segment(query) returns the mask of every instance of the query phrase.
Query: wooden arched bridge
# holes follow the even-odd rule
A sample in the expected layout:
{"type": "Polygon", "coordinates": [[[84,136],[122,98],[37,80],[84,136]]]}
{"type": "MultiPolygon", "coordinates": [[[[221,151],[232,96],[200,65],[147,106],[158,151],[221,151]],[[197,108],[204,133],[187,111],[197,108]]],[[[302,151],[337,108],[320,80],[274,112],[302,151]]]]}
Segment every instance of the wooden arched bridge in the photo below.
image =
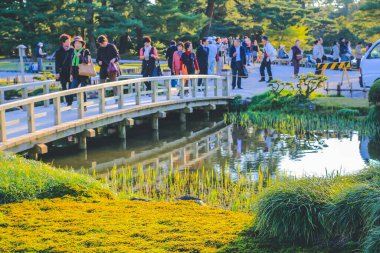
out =
{"type": "Polygon", "coordinates": [[[119,136],[125,138],[126,126],[134,124],[134,119],[140,117],[151,117],[152,129],[158,129],[158,119],[166,117],[167,112],[175,111],[179,112],[181,122],[186,122],[186,113],[192,113],[194,108],[201,108],[205,110],[214,110],[218,106],[225,106],[234,97],[230,95],[229,84],[229,76],[204,75],[189,75],[185,76],[168,76],[130,79],[88,86],[70,90],[48,93],[49,87],[53,81],[48,81],[40,83],[45,94],[28,98],[28,87],[38,85],[33,83],[19,85],[23,95],[22,99],[8,102],[4,98],[4,92],[12,88],[6,87],[0,88],[0,151],[20,152],[27,150],[35,150],[35,153],[46,153],[48,147],[44,144],[72,135],[78,135],[80,147],[86,149],[86,138],[95,136],[94,129],[111,124],[118,124],[119,136]],[[67,106],[63,101],[66,95],[73,95],[77,98],[71,106],[67,106]],[[96,94],[96,98],[84,101],[84,92],[96,94]],[[172,88],[170,84],[172,79],[179,79],[179,88],[172,88]],[[144,83],[148,81],[152,83],[152,90],[146,91],[144,83]],[[198,79],[203,79],[203,86],[197,86],[198,79]],[[117,90],[117,95],[109,94],[108,90],[117,90]]]}

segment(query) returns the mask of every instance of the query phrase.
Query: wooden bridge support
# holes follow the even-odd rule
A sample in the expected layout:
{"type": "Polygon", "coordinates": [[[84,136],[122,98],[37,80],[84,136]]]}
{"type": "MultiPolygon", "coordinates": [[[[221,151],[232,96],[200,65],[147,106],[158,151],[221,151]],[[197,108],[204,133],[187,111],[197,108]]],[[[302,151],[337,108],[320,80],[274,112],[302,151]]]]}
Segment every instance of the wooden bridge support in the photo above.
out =
{"type": "Polygon", "coordinates": [[[160,112],[162,111],[158,112],[154,114],[153,113],[152,120],[152,129],[154,130],[158,130],[159,128],[159,118],[165,118],[166,116],[166,112],[160,112]]]}
{"type": "Polygon", "coordinates": [[[87,137],[92,138],[96,136],[96,131],[93,129],[87,129],[78,135],[79,141],[79,149],[82,150],[86,150],[87,148],[87,137]]]}
{"type": "Polygon", "coordinates": [[[134,119],[130,118],[126,118],[118,124],[118,135],[120,139],[126,139],[126,132],[127,126],[130,127],[132,127],[134,124],[134,119]]]}
{"type": "Polygon", "coordinates": [[[189,107],[188,107],[184,108],[184,109],[180,111],[180,122],[182,123],[186,123],[186,114],[191,113],[193,112],[193,108],[189,107]]]}
{"type": "Polygon", "coordinates": [[[48,152],[48,148],[47,145],[43,144],[36,144],[28,153],[29,158],[31,159],[38,160],[38,156],[42,154],[46,154],[48,152]]]}

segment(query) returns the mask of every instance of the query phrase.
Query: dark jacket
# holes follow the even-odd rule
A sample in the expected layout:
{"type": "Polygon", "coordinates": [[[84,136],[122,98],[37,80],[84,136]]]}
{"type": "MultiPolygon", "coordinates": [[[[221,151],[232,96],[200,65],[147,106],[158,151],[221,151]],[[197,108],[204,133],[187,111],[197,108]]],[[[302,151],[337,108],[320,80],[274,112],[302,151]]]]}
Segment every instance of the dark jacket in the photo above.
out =
{"type": "Polygon", "coordinates": [[[60,79],[63,80],[69,80],[72,60],[74,50],[75,49],[71,48],[66,51],[62,46],[56,50],[55,55],[55,70],[57,74],[60,74],[60,79]]]}
{"type": "MultiPolygon", "coordinates": [[[[236,50],[235,46],[231,46],[229,51],[229,55],[231,59],[231,67],[233,68],[235,66],[236,62],[236,56],[233,56],[233,55],[236,51],[236,50]]],[[[245,52],[246,52],[244,47],[242,46],[240,46],[240,55],[241,61],[243,65],[246,65],[246,56],[245,52]]]]}
{"type": "MultiPolygon", "coordinates": [[[[91,54],[89,50],[88,49],[84,49],[83,51],[82,49],[81,55],[79,57],[79,64],[84,63],[88,64],[88,56],[91,56],[91,54]]],[[[71,66],[71,74],[73,75],[73,79],[78,79],[76,78],[80,77],[79,75],[79,67],[77,66],[71,66]]],[[[72,63],[71,61],[70,63],[72,63]]]]}
{"type": "Polygon", "coordinates": [[[193,53],[187,54],[189,53],[183,52],[180,59],[181,61],[186,67],[188,74],[194,74],[196,69],[198,68],[197,63],[198,65],[197,60],[195,54],[193,53]]]}
{"type": "Polygon", "coordinates": [[[165,54],[166,59],[168,60],[168,64],[171,65],[173,60],[173,55],[176,50],[177,52],[177,47],[173,45],[169,47],[168,47],[165,54]]]}
{"type": "Polygon", "coordinates": [[[295,60],[300,61],[297,59],[297,55],[301,55],[302,53],[302,52],[299,47],[295,46],[294,46],[291,48],[292,52],[292,59],[290,59],[294,61],[295,60]]]}
{"type": "Polygon", "coordinates": [[[208,69],[208,61],[209,49],[208,47],[204,47],[201,45],[197,48],[196,52],[196,56],[198,61],[199,67],[202,70],[208,69]]]}
{"type": "Polygon", "coordinates": [[[120,56],[118,51],[115,45],[111,43],[108,43],[106,47],[99,47],[97,51],[97,56],[96,61],[99,65],[100,60],[102,63],[101,67],[103,68],[107,68],[110,62],[113,58],[115,58],[115,62],[117,62],[120,60],[120,56]]]}
{"type": "Polygon", "coordinates": [[[340,46],[340,56],[345,55],[343,54],[347,54],[348,50],[348,48],[346,44],[344,43],[346,42],[341,42],[343,41],[339,42],[340,46]]]}

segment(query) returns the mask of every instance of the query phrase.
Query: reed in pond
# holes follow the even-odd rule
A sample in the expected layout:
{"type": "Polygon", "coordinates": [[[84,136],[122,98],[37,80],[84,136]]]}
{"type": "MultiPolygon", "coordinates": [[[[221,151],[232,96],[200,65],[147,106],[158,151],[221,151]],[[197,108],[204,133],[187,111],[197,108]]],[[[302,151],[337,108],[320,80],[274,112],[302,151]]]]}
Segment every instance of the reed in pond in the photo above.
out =
{"type": "Polygon", "coordinates": [[[161,201],[172,201],[179,197],[190,196],[198,198],[206,203],[207,205],[220,207],[235,211],[251,212],[253,204],[256,199],[259,192],[262,192],[263,188],[273,183],[273,180],[278,181],[280,177],[276,175],[275,179],[271,179],[272,175],[268,175],[270,170],[259,167],[258,173],[250,172],[241,172],[239,165],[237,172],[232,176],[226,164],[224,167],[218,170],[202,168],[194,170],[187,168],[180,170],[178,168],[166,170],[162,168],[149,168],[145,170],[139,165],[137,169],[132,167],[122,168],[118,170],[114,168],[105,175],[100,178],[106,184],[123,199],[139,198],[148,200],[161,201]]]}

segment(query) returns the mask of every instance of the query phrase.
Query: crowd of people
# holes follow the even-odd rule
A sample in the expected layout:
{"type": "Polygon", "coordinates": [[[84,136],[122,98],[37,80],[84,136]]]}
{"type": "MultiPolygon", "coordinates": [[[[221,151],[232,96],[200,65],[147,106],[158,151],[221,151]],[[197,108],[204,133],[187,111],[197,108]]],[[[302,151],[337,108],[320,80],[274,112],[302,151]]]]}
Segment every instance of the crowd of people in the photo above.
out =
{"type": "MultiPolygon", "coordinates": [[[[278,51],[270,44],[268,36],[262,36],[261,40],[263,47],[261,51],[257,40],[251,41],[249,37],[245,36],[241,39],[237,38],[204,37],[199,42],[199,46],[194,50],[191,41],[181,42],[171,41],[169,46],[165,52],[165,56],[172,75],[189,75],[193,74],[208,75],[223,75],[223,69],[226,64],[231,66],[232,81],[231,85],[232,89],[242,89],[242,78],[248,75],[245,67],[260,61],[260,77],[259,82],[269,82],[273,81],[272,64],[276,59],[288,59],[294,67],[294,76],[299,77],[300,62],[304,57],[304,52],[301,47],[301,40],[297,40],[288,53],[282,44],[278,51]]],[[[69,34],[62,34],[59,38],[60,46],[55,53],[55,59],[56,79],[60,81],[63,90],[72,89],[80,86],[83,87],[90,84],[90,76],[81,73],[80,68],[81,63],[92,64],[91,53],[86,47],[86,43],[81,36],[76,36],[73,40],[69,34]]],[[[322,38],[318,38],[314,43],[312,54],[312,60],[316,63],[322,63],[328,60],[336,62],[349,61],[356,57],[357,67],[360,67],[360,60],[363,54],[362,43],[358,43],[353,54],[350,42],[342,38],[335,42],[329,56],[325,52],[322,38]]],[[[120,74],[119,62],[120,58],[119,52],[115,45],[109,42],[106,36],[100,35],[97,39],[98,46],[96,61],[100,68],[99,77],[100,83],[104,83],[108,79],[112,81],[117,81],[120,74]]],[[[152,39],[146,35],[143,39],[144,46],[139,50],[139,58],[142,62],[141,73],[143,77],[151,77],[157,75],[157,62],[160,58],[157,49],[152,44],[152,39]]],[[[43,44],[39,42],[35,50],[38,62],[42,65],[42,58],[47,54],[42,51],[43,44]]],[[[204,79],[198,78],[198,90],[202,90],[204,79]]],[[[71,105],[73,101],[73,96],[66,96],[67,105],[71,105]]],[[[151,90],[151,82],[145,82],[146,90],[151,90]]],[[[172,80],[173,87],[178,84],[178,80],[172,80]]],[[[321,74],[321,70],[317,68],[315,74],[321,74]]],[[[188,80],[185,80],[185,86],[188,86],[188,80]]],[[[118,90],[113,90],[115,96],[118,90]]],[[[86,102],[86,93],[83,98],[86,102]]]]}

